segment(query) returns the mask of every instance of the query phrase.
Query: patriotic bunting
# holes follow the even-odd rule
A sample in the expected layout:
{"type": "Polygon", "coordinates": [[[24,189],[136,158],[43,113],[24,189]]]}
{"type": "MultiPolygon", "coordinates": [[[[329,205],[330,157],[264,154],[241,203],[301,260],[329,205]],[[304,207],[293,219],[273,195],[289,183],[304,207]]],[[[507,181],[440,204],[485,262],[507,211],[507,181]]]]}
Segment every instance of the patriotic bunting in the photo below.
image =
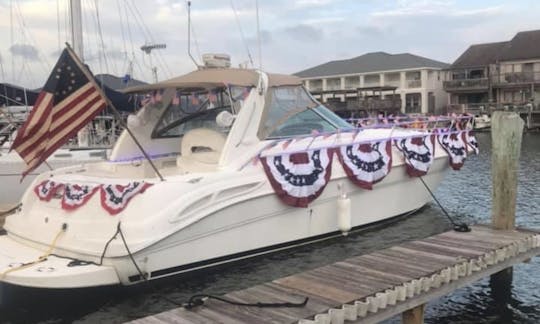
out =
{"type": "Polygon", "coordinates": [[[45,201],[50,201],[55,194],[60,190],[63,188],[64,184],[49,180],[45,180],[35,187],[34,186],[34,191],[40,200],[45,201]]]}
{"type": "Polygon", "coordinates": [[[434,159],[434,136],[420,136],[418,137],[413,137],[395,140],[396,147],[404,154],[407,172],[412,177],[416,177],[426,175],[434,159]]]}
{"type": "Polygon", "coordinates": [[[467,156],[467,146],[465,137],[465,133],[453,133],[451,134],[441,134],[437,136],[438,141],[441,146],[447,153],[449,157],[449,163],[453,170],[459,170],[464,164],[465,160],[467,156]]]}
{"type": "Polygon", "coordinates": [[[98,186],[83,185],[71,184],[65,184],[64,190],[64,194],[62,198],[61,204],[63,209],[68,210],[73,210],[85,204],[99,188],[98,186]]]}
{"type": "Polygon", "coordinates": [[[478,143],[475,136],[473,132],[473,131],[469,131],[471,130],[465,132],[465,136],[467,145],[469,145],[469,147],[473,149],[473,150],[476,155],[479,154],[479,148],[478,143]]]}
{"type": "Polygon", "coordinates": [[[332,149],[317,149],[315,150],[309,150],[305,152],[262,157],[261,160],[264,170],[273,188],[279,198],[287,205],[298,207],[305,207],[319,196],[329,181],[331,174],[331,168],[333,153],[332,149]]]}
{"type": "Polygon", "coordinates": [[[119,185],[111,185],[101,186],[101,204],[104,209],[108,211],[111,215],[115,215],[122,211],[127,205],[130,200],[136,195],[145,191],[149,187],[153,185],[149,183],[139,182],[132,182],[125,186],[119,185]]]}
{"type": "Polygon", "coordinates": [[[346,146],[342,146],[337,149],[338,158],[348,177],[351,181],[360,187],[366,189],[371,190],[373,185],[383,179],[389,172],[392,165],[391,141],[389,140],[372,143],[367,143],[363,144],[359,143],[346,146]]]}
{"type": "Polygon", "coordinates": [[[40,200],[45,201],[49,201],[63,189],[62,196],[61,205],[64,210],[74,210],[80,207],[90,200],[93,195],[99,190],[101,191],[101,204],[104,209],[108,211],[110,215],[115,215],[122,211],[127,205],[130,200],[136,195],[143,192],[154,184],[142,182],[133,182],[126,185],[84,185],[61,183],[49,180],[46,180],[34,187],[34,191],[40,200]]]}

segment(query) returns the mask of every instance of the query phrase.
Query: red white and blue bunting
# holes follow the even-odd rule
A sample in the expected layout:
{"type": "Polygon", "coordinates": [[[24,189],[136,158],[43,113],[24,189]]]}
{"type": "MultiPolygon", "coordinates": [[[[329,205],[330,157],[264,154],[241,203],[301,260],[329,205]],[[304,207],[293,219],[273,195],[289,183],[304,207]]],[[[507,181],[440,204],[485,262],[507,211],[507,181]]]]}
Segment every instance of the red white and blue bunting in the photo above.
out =
{"type": "Polygon", "coordinates": [[[319,196],[329,181],[331,174],[331,168],[333,153],[333,149],[317,149],[304,152],[261,157],[261,161],[265,172],[274,190],[279,198],[287,205],[298,207],[305,207],[319,196]]]}
{"type": "Polygon", "coordinates": [[[336,150],[340,162],[349,179],[358,186],[365,189],[371,190],[373,185],[383,179],[390,171],[392,165],[391,140],[387,140],[370,143],[357,143],[352,145],[342,146],[336,150]]]}
{"type": "Polygon", "coordinates": [[[448,134],[441,134],[437,136],[438,141],[442,148],[445,150],[449,157],[449,163],[453,170],[460,170],[464,163],[467,156],[467,145],[465,137],[467,135],[464,133],[452,133],[448,134]]]}
{"type": "Polygon", "coordinates": [[[98,186],[85,185],[69,184],[64,184],[64,192],[61,203],[62,208],[66,210],[73,210],[78,208],[86,203],[99,188],[98,186]]]}
{"type": "Polygon", "coordinates": [[[46,180],[34,187],[34,191],[40,200],[45,201],[49,201],[55,196],[61,195],[61,205],[62,209],[70,211],[77,209],[87,203],[99,189],[101,192],[101,205],[110,215],[115,215],[125,209],[131,199],[136,195],[141,193],[154,184],[143,182],[133,182],[126,185],[82,185],[56,182],[51,180],[46,180]]]}
{"type": "Polygon", "coordinates": [[[473,149],[473,151],[475,154],[479,154],[479,148],[478,143],[475,136],[473,131],[466,131],[465,134],[465,140],[469,147],[473,149]]]}
{"type": "Polygon", "coordinates": [[[412,137],[395,140],[396,147],[404,154],[407,173],[412,177],[416,177],[426,175],[434,159],[435,150],[434,143],[434,136],[429,135],[425,136],[412,137]]]}
{"type": "Polygon", "coordinates": [[[131,182],[124,186],[120,185],[106,185],[101,186],[101,203],[102,207],[106,210],[112,215],[118,214],[120,212],[125,208],[130,200],[136,195],[145,191],[149,187],[153,185],[149,183],[139,182],[131,182]]]}
{"type": "Polygon", "coordinates": [[[61,190],[64,186],[64,184],[63,183],[59,183],[51,180],[45,180],[42,182],[34,187],[34,191],[40,200],[45,201],[50,201],[57,192],[61,190]]]}

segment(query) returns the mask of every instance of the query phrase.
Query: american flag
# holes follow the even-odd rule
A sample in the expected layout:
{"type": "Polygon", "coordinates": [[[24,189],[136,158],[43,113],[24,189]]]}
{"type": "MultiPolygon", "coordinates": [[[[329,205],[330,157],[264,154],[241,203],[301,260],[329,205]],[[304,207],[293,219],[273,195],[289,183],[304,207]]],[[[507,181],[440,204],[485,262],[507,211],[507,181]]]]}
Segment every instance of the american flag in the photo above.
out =
{"type": "Polygon", "coordinates": [[[19,130],[11,148],[18,152],[27,165],[26,169],[23,173],[23,177],[36,168],[69,139],[94,118],[107,104],[105,99],[101,94],[95,82],[84,73],[82,65],[70,49],[66,48],[62,53],[52,72],[38,97],[28,118],[19,130]]]}

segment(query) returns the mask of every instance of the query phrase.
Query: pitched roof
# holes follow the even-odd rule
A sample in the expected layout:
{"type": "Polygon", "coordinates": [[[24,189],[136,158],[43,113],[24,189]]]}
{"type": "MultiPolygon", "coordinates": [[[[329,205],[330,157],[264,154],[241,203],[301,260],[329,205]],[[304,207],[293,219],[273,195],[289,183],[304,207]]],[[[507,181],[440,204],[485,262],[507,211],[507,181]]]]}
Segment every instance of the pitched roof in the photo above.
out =
{"type": "Polygon", "coordinates": [[[507,60],[532,59],[540,58],[540,30],[534,30],[530,31],[526,31],[517,33],[503,50],[500,54],[499,60],[507,60]]]}
{"type": "Polygon", "coordinates": [[[327,76],[360,73],[364,73],[384,71],[426,67],[433,68],[447,68],[449,64],[419,56],[408,53],[396,54],[391,54],[383,52],[372,52],[351,59],[332,61],[295,73],[294,75],[305,78],[311,77],[327,76]]]}
{"type": "Polygon", "coordinates": [[[498,42],[492,43],[478,44],[472,45],[464,52],[460,55],[456,61],[452,64],[450,68],[461,68],[480,67],[489,65],[491,63],[495,63],[498,58],[498,56],[503,49],[509,42],[498,42]]]}
{"type": "Polygon", "coordinates": [[[451,65],[450,69],[461,68],[480,67],[495,63],[498,61],[505,61],[525,59],[536,59],[540,58],[540,30],[533,30],[531,31],[518,32],[510,41],[493,43],[489,43],[472,45],[451,65]]]}

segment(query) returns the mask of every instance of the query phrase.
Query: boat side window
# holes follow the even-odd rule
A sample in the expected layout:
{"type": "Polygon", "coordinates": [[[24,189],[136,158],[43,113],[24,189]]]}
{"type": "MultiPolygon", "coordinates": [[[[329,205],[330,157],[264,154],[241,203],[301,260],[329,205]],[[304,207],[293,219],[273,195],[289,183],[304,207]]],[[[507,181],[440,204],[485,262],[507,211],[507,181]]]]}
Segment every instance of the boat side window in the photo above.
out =
{"type": "Polygon", "coordinates": [[[231,93],[233,99],[232,103],[237,113],[241,106],[238,102],[240,97],[235,98],[233,94],[234,87],[227,88],[223,87],[209,90],[199,89],[178,89],[174,97],[164,112],[152,133],[152,138],[161,138],[180,137],[190,130],[198,128],[206,128],[218,131],[225,134],[229,131],[230,127],[223,128],[216,123],[216,117],[220,112],[225,111],[234,112],[231,108],[231,99],[228,93],[231,93]]]}
{"type": "Polygon", "coordinates": [[[259,130],[259,138],[263,139],[268,138],[280,138],[303,135],[308,135],[314,132],[332,132],[338,129],[350,129],[352,126],[344,121],[325,107],[321,105],[312,98],[302,86],[283,86],[270,88],[266,101],[265,112],[259,130]]]}

